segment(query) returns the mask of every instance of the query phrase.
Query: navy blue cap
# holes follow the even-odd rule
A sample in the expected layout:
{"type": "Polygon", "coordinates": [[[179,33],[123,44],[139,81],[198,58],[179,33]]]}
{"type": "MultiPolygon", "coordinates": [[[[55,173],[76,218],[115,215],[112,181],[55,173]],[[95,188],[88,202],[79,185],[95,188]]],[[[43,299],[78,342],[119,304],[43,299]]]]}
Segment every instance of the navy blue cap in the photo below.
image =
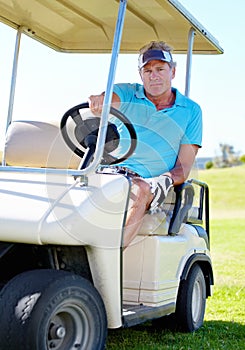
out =
{"type": "Polygon", "coordinates": [[[163,50],[153,49],[151,49],[142,54],[139,55],[138,64],[139,69],[140,69],[146,65],[149,61],[154,60],[158,60],[170,63],[173,62],[172,56],[171,53],[163,50]]]}

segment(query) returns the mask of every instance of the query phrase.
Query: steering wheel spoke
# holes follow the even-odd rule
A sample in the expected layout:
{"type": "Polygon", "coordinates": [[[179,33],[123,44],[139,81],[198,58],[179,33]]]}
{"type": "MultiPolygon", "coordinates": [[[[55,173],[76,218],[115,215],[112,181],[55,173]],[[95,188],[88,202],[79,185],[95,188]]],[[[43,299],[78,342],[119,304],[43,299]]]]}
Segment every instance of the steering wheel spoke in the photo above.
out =
{"type": "Polygon", "coordinates": [[[83,119],[82,118],[79,110],[77,109],[75,109],[75,110],[71,112],[71,117],[75,123],[77,125],[81,125],[79,124],[83,123],[83,119]]]}

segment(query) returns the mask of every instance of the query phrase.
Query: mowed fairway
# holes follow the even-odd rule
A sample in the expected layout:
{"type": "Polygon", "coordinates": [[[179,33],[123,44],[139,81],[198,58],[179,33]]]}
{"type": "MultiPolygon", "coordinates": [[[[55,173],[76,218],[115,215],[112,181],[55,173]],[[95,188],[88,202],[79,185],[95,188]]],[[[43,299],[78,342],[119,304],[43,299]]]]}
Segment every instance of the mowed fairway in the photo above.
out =
{"type": "Polygon", "coordinates": [[[212,297],[207,300],[207,305],[204,325],[199,331],[190,334],[176,333],[166,329],[156,330],[152,327],[151,322],[132,328],[109,331],[106,349],[136,350],[163,350],[167,349],[176,350],[200,350],[204,349],[219,350],[245,350],[245,344],[245,165],[231,168],[203,170],[195,174],[199,180],[208,183],[210,191],[211,237],[211,249],[215,281],[212,297]]]}

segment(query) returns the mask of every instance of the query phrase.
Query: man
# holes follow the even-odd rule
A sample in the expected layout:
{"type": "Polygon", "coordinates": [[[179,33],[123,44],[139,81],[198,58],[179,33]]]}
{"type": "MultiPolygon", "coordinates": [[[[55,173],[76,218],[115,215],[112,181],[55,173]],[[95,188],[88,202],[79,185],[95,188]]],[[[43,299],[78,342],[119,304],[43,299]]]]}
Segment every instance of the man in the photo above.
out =
{"type": "MultiPolygon", "coordinates": [[[[171,187],[182,183],[187,179],[202,141],[202,113],[198,104],[183,95],[176,89],[172,87],[172,80],[175,76],[176,64],[173,60],[170,47],[165,43],[153,41],[141,49],[138,62],[139,73],[143,84],[118,84],[114,85],[112,100],[112,105],[122,111],[134,125],[137,135],[137,146],[133,155],[123,162],[115,169],[129,169],[133,184],[131,196],[132,202],[127,217],[124,239],[124,244],[126,248],[139,231],[144,214],[148,210],[153,213],[163,202],[168,192],[171,187]]],[[[96,115],[101,114],[104,96],[103,92],[99,95],[93,95],[89,97],[91,111],[96,115]]]]}

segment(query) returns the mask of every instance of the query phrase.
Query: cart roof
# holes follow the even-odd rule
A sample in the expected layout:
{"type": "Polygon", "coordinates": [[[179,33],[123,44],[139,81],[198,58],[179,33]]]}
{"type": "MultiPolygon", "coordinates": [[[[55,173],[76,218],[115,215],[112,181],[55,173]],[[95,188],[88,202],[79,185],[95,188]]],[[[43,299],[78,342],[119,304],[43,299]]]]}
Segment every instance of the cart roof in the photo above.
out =
{"type": "MultiPolygon", "coordinates": [[[[0,21],[16,29],[23,26],[23,31],[28,35],[57,51],[95,53],[103,52],[107,53],[111,52],[118,9],[119,0],[35,0],[0,0],[0,21]]],[[[135,53],[146,43],[152,40],[164,40],[173,47],[175,53],[186,53],[188,48],[188,33],[191,26],[197,31],[194,42],[193,53],[204,54],[216,54],[223,53],[223,49],[219,45],[218,41],[176,0],[128,0],[123,34],[120,51],[126,53],[135,53]]]]}

